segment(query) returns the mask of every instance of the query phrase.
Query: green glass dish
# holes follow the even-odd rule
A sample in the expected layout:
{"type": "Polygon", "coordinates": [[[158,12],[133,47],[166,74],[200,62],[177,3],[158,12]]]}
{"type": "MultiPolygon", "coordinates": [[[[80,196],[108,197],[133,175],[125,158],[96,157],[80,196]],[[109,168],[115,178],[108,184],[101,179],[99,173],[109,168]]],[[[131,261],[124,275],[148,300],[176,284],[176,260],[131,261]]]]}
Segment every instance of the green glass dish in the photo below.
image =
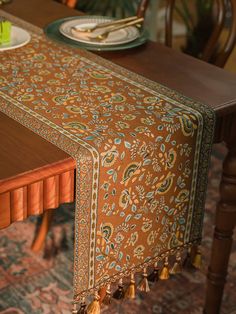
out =
{"type": "Polygon", "coordinates": [[[59,19],[49,24],[45,27],[44,28],[44,33],[51,39],[55,41],[64,43],[69,45],[75,47],[92,51],[115,51],[128,49],[133,48],[139,46],[143,44],[147,41],[148,37],[148,31],[144,29],[140,29],[140,36],[134,40],[130,42],[124,44],[107,46],[101,46],[91,45],[86,43],[82,43],[68,38],[62,35],[59,30],[61,24],[69,20],[71,20],[77,18],[83,19],[84,18],[88,18],[88,16],[74,16],[76,17],[71,17],[59,19]]]}

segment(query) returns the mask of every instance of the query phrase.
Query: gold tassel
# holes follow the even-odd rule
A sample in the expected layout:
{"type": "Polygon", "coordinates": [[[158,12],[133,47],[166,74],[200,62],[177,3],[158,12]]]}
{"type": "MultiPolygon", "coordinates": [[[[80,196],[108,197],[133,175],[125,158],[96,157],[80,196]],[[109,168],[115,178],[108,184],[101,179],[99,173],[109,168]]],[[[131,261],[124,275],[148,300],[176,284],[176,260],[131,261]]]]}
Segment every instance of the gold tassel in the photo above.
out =
{"type": "Polygon", "coordinates": [[[78,314],[87,314],[86,306],[85,299],[86,298],[83,298],[80,304],[80,308],[77,313],[78,314]]]}
{"type": "Polygon", "coordinates": [[[181,257],[180,253],[178,252],[176,255],[176,260],[171,270],[170,269],[170,274],[174,275],[182,272],[181,257]]]}
{"type": "Polygon", "coordinates": [[[107,286],[106,293],[106,294],[102,302],[104,303],[102,304],[109,305],[111,304],[111,287],[109,283],[107,286]]]}
{"type": "Polygon", "coordinates": [[[159,273],[158,264],[157,261],[154,265],[154,269],[152,273],[150,274],[149,275],[147,278],[148,281],[151,282],[157,282],[159,279],[159,273]]]}
{"type": "Polygon", "coordinates": [[[168,261],[168,257],[165,258],[164,266],[161,271],[159,277],[159,279],[163,280],[167,280],[169,277],[170,276],[169,271],[169,266],[168,268],[169,264],[168,261]]]}
{"type": "Polygon", "coordinates": [[[118,289],[113,293],[113,298],[117,299],[119,300],[124,298],[124,290],[122,277],[119,281],[118,285],[118,289]]]}
{"type": "Polygon", "coordinates": [[[100,314],[100,307],[99,298],[100,298],[97,292],[96,292],[94,297],[94,301],[88,305],[87,310],[87,314],[100,314]]]}
{"type": "Polygon", "coordinates": [[[195,255],[192,260],[192,265],[197,269],[201,269],[202,267],[202,257],[200,249],[200,247],[197,247],[197,249],[195,255]]]}
{"type": "Polygon", "coordinates": [[[125,298],[131,299],[135,299],[135,282],[134,275],[132,272],[131,277],[130,283],[125,293],[125,298]]]}
{"type": "Polygon", "coordinates": [[[137,288],[141,291],[147,292],[151,291],[150,290],[147,278],[147,273],[146,268],[144,268],[143,273],[143,278],[139,284],[137,288]]]}

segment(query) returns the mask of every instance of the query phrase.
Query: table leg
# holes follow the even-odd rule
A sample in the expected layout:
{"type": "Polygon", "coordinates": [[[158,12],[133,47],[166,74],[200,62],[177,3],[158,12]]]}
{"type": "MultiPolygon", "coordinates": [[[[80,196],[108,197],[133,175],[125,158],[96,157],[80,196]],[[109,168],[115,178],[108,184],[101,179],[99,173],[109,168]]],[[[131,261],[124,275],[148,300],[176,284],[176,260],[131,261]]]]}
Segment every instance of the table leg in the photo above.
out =
{"type": "Polygon", "coordinates": [[[207,285],[206,298],[204,312],[206,314],[219,314],[223,295],[224,287],[226,281],[228,264],[233,240],[232,236],[236,225],[236,120],[234,119],[230,133],[231,134],[226,141],[228,149],[228,153],[223,165],[223,173],[220,186],[220,200],[217,206],[216,218],[214,236],[211,257],[207,278],[207,285]]]}
{"type": "Polygon", "coordinates": [[[31,247],[32,251],[37,252],[39,252],[42,248],[45,242],[46,237],[48,232],[53,218],[53,214],[54,210],[48,210],[43,213],[43,215],[42,222],[40,226],[35,239],[31,247]]]}

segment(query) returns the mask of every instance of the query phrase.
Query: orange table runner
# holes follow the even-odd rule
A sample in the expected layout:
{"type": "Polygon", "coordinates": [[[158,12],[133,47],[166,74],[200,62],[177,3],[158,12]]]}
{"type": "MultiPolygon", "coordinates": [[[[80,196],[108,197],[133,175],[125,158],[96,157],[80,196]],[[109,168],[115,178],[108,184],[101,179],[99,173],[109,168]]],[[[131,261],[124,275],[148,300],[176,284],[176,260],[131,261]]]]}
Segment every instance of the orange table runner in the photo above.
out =
{"type": "Polygon", "coordinates": [[[75,223],[74,276],[74,295],[76,301],[94,292],[97,299],[97,291],[101,287],[144,269],[145,279],[147,267],[164,260],[167,267],[169,255],[179,254],[183,249],[200,242],[201,236],[209,159],[211,149],[214,123],[214,113],[209,107],[186,98],[178,93],[126,70],[85,51],[66,47],[53,42],[46,38],[41,31],[4,13],[9,18],[31,32],[31,42],[24,47],[0,53],[0,110],[71,155],[77,161],[77,179],[75,223]]]}

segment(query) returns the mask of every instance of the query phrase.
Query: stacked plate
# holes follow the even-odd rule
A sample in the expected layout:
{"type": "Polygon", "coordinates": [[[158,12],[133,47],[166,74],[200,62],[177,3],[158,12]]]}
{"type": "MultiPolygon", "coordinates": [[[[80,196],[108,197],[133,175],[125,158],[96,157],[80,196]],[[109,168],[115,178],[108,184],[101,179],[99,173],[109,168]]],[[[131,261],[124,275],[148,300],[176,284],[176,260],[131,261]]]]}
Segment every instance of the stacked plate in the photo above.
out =
{"type": "MultiPolygon", "coordinates": [[[[140,31],[137,27],[133,26],[129,26],[109,33],[106,39],[102,40],[102,41],[91,39],[90,33],[82,30],[85,29],[92,28],[98,24],[107,22],[112,21],[112,18],[100,16],[83,16],[79,17],[72,17],[58,20],[53,22],[47,26],[44,30],[47,35],[51,38],[58,41],[62,41],[70,45],[86,49],[88,50],[103,51],[121,50],[130,48],[138,46],[146,42],[148,35],[144,29],[140,31]]],[[[92,37],[95,37],[97,34],[101,33],[102,29],[97,29],[93,31],[92,37]]]]}

